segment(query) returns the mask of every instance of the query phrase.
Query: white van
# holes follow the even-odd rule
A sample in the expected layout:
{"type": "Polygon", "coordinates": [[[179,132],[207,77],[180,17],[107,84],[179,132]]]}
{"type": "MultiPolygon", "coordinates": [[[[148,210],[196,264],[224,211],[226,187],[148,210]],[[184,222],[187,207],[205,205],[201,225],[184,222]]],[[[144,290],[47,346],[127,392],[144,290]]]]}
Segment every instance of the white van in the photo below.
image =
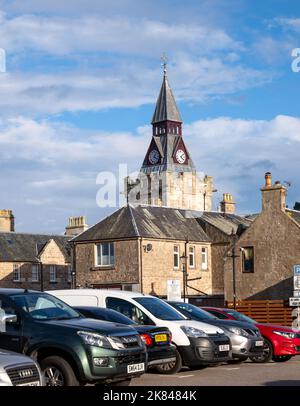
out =
{"type": "Polygon", "coordinates": [[[159,372],[168,374],[179,371],[183,365],[194,367],[198,365],[205,365],[227,361],[231,358],[231,352],[230,341],[221,328],[201,322],[188,319],[164,301],[156,297],[135,292],[99,289],[78,289],[74,290],[57,290],[46,292],[61,299],[71,306],[92,306],[108,308],[115,310],[125,315],[140,324],[151,325],[155,325],[161,327],[168,327],[172,334],[172,340],[177,348],[177,358],[175,362],[158,366],[159,372]]]}

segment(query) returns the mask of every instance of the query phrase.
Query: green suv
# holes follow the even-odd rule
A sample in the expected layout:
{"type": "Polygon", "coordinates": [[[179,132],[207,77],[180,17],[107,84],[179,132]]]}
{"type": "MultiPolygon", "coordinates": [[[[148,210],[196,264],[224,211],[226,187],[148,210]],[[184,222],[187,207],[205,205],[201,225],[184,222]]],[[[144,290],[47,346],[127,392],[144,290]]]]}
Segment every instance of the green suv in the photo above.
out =
{"type": "Polygon", "coordinates": [[[62,301],[47,293],[17,289],[0,289],[0,348],[26,354],[35,359],[40,365],[45,377],[46,384],[50,386],[70,386],[83,385],[88,383],[97,384],[128,385],[131,379],[144,373],[147,367],[147,357],[146,348],[136,330],[129,326],[85,318],[62,301]]]}

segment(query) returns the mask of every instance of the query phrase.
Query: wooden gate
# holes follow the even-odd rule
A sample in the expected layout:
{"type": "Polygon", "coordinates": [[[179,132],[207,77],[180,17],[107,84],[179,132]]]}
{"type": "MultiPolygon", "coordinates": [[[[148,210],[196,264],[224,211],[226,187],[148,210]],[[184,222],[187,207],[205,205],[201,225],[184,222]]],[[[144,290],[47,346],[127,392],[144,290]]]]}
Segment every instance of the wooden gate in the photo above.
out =
{"type": "MultiPolygon", "coordinates": [[[[285,304],[284,300],[258,300],[250,301],[252,300],[246,301],[238,301],[236,306],[236,310],[252,318],[258,322],[263,323],[269,323],[276,324],[284,326],[292,326],[292,312],[293,308],[290,307],[285,304]]],[[[227,308],[233,308],[233,302],[227,302],[227,308]]]]}

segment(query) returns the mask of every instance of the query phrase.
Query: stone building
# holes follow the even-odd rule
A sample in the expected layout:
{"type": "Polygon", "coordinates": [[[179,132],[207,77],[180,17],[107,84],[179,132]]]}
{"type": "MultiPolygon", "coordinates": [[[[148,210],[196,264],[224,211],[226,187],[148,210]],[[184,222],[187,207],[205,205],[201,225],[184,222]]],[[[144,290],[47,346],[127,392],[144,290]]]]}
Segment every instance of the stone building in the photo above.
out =
{"type": "Polygon", "coordinates": [[[76,283],[78,287],[114,288],[139,291],[148,294],[163,296],[167,295],[167,280],[179,280],[183,290],[183,268],[187,271],[189,286],[186,293],[189,295],[214,293],[211,268],[211,245],[210,240],[199,224],[194,212],[177,209],[146,206],[132,206],[128,205],[120,209],[72,240],[75,248],[76,278],[76,283]],[[182,257],[186,258],[184,264],[182,257]]]}
{"type": "Polygon", "coordinates": [[[2,232],[0,235],[0,288],[25,288],[39,290],[63,289],[71,287],[71,262],[70,249],[68,245],[69,238],[63,236],[43,235],[19,233],[8,233],[2,232]]]}
{"type": "Polygon", "coordinates": [[[133,180],[128,177],[125,181],[125,194],[129,203],[133,205],[147,205],[196,210],[200,211],[205,210],[210,211],[212,206],[213,180],[211,176],[201,176],[197,172],[183,137],[182,120],[178,109],[167,77],[166,70],[164,70],[163,82],[161,88],[152,121],[152,138],[137,179],[133,180]]]}
{"type": "MultiPolygon", "coordinates": [[[[261,188],[262,196],[262,210],[260,214],[252,216],[253,220],[249,226],[235,243],[235,281],[236,299],[287,299],[293,295],[293,266],[300,263],[300,211],[286,208],[286,188],[278,182],[272,183],[271,174],[266,172],[265,179],[265,186],[261,188]]],[[[225,286],[225,295],[227,300],[233,300],[233,259],[225,256],[224,282],[225,286]]]]}
{"type": "Polygon", "coordinates": [[[42,290],[46,290],[70,288],[74,285],[72,269],[73,262],[71,252],[70,238],[73,237],[87,229],[86,221],[84,216],[70,218],[68,226],[66,228],[65,236],[57,235],[45,235],[14,232],[14,217],[11,210],[0,210],[0,288],[11,288],[15,287],[42,290]]]}

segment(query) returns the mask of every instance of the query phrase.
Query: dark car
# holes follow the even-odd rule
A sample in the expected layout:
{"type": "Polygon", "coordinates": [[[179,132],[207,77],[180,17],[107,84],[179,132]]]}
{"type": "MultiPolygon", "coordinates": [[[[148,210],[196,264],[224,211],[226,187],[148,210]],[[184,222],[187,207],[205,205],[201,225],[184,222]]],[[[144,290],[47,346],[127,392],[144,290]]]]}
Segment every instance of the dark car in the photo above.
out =
{"type": "Polygon", "coordinates": [[[140,325],[135,322],[124,315],[116,311],[111,309],[87,306],[77,306],[72,307],[86,317],[101,320],[129,325],[133,327],[139,333],[147,348],[148,356],[148,367],[166,364],[176,361],[176,347],[172,343],[172,336],[170,330],[165,327],[158,327],[151,325],[140,325]]]}
{"type": "Polygon", "coordinates": [[[59,299],[49,294],[35,291],[29,291],[21,289],[0,289],[0,348],[26,354],[35,359],[40,365],[45,377],[46,384],[50,386],[69,386],[82,385],[87,383],[98,384],[128,384],[132,377],[140,376],[147,367],[147,354],[145,345],[133,327],[86,318],[59,299]]]}
{"type": "Polygon", "coordinates": [[[268,323],[259,323],[247,316],[233,309],[209,307],[205,307],[204,309],[213,315],[223,320],[235,320],[246,321],[253,324],[259,329],[264,340],[264,351],[262,355],[258,356],[254,356],[249,359],[256,363],[263,363],[272,360],[275,362],[284,362],[290,360],[293,356],[300,355],[300,331],[286,326],[275,325],[268,323]]]}
{"type": "Polygon", "coordinates": [[[228,362],[238,362],[247,360],[248,357],[255,356],[261,356],[263,353],[263,346],[264,344],[263,339],[258,329],[252,324],[244,322],[246,321],[221,320],[207,312],[194,305],[189,303],[168,301],[168,303],[185,316],[195,320],[200,321],[220,327],[224,330],[224,332],[230,339],[232,350],[232,355],[233,359],[228,362]]]}

